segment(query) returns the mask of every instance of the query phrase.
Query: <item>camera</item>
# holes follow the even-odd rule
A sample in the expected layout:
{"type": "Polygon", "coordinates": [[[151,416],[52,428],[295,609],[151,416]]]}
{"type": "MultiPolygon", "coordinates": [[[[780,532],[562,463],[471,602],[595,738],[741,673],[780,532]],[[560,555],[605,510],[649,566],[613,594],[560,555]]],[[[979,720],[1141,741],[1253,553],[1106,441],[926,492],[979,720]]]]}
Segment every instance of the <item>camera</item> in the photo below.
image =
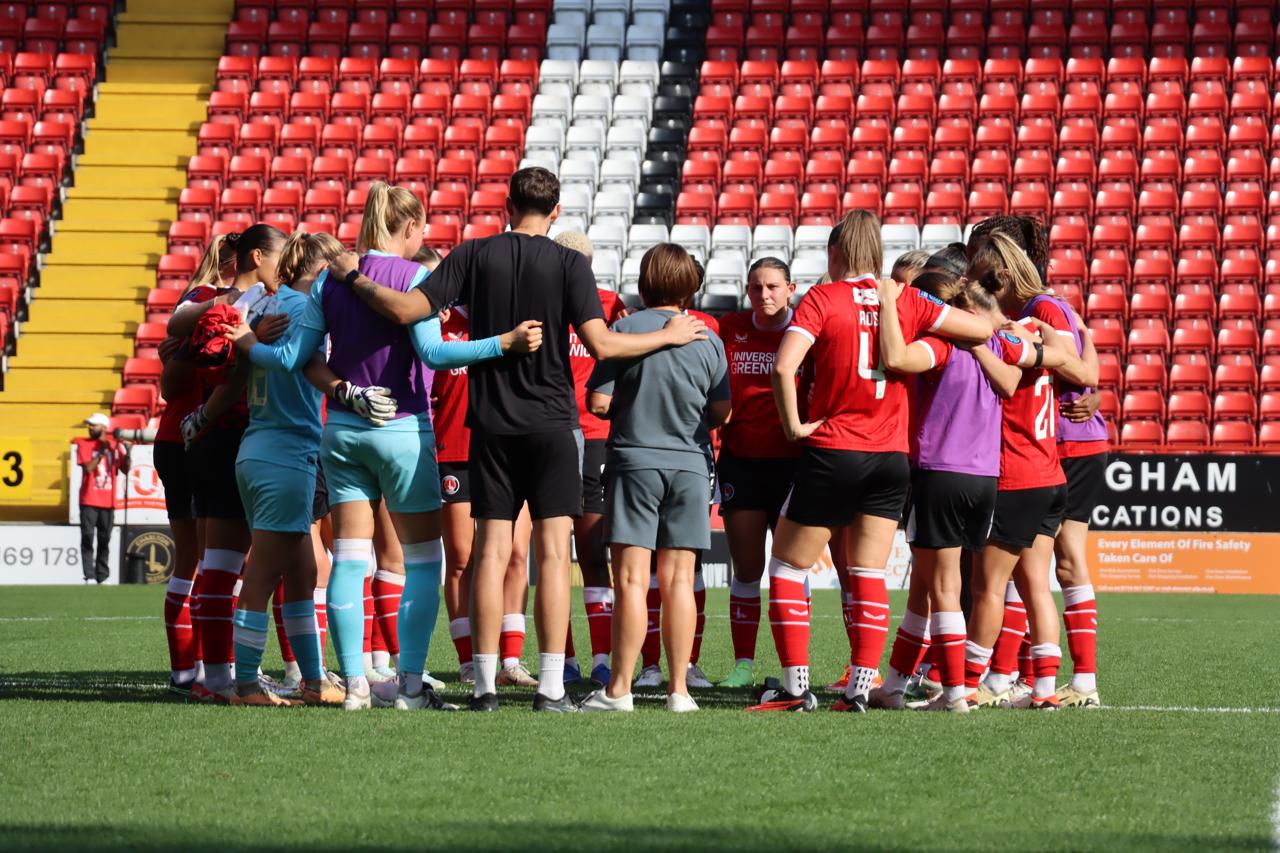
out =
{"type": "Polygon", "coordinates": [[[113,431],[114,437],[120,441],[132,442],[151,443],[155,441],[157,433],[156,429],[122,429],[118,428],[113,431]]]}

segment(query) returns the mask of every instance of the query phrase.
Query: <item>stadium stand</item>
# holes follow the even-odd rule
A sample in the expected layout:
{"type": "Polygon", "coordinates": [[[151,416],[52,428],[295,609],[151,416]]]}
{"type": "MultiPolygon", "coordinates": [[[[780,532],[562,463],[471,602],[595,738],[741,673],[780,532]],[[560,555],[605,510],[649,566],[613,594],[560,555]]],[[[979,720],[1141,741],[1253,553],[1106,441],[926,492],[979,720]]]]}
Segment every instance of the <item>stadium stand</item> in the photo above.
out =
{"type": "MultiPolygon", "coordinates": [[[[1102,356],[1103,402],[1118,441],[1132,448],[1239,451],[1280,448],[1280,411],[1267,396],[1280,390],[1280,134],[1273,130],[1276,16],[1271,2],[953,0],[946,2],[679,0],[435,0],[213,0],[182,5],[199,35],[171,40],[170,4],[137,0],[113,20],[109,3],[1,4],[0,208],[0,336],[13,359],[3,400],[48,404],[36,418],[65,442],[67,418],[52,409],[108,405],[120,390],[153,387],[163,322],[209,236],[260,220],[327,231],[353,246],[368,183],[382,179],[413,189],[428,207],[428,244],[440,250],[505,228],[505,181],[522,164],[555,170],[563,184],[561,228],[585,229],[596,243],[596,278],[635,304],[639,257],[654,243],[671,239],[689,247],[708,269],[698,306],[715,314],[743,304],[744,269],[758,256],[788,259],[802,292],[824,273],[828,229],[848,210],[862,206],[882,215],[887,268],[900,252],[962,240],[974,222],[999,213],[1028,213],[1043,220],[1051,238],[1050,285],[1085,317],[1102,356]],[[173,143],[154,159],[90,139],[74,173],[66,172],[87,115],[97,138],[144,129],[173,143]],[[73,351],[80,362],[74,376],[58,377],[58,401],[34,400],[73,351]],[[94,114],[94,57],[115,37],[94,114]],[[190,81],[181,92],[136,86],[142,78],[190,81]],[[101,268],[92,287],[82,285],[88,258],[101,268]],[[160,110],[127,103],[145,93],[160,110]],[[40,307],[29,305],[40,268],[40,307]],[[135,118],[165,114],[156,128],[135,118]],[[51,242],[46,221],[61,214],[51,242]]],[[[156,415],[145,391],[122,393],[115,414],[156,415]]],[[[49,502],[65,477],[51,466],[39,479],[49,502]]]]}
{"type": "MultiPolygon", "coordinates": [[[[0,177],[9,201],[0,229],[0,292],[20,283],[17,298],[0,294],[0,316],[11,305],[7,345],[10,356],[0,397],[0,427],[32,438],[32,497],[21,505],[2,507],[6,518],[65,520],[67,497],[67,445],[89,411],[114,409],[150,419],[162,405],[151,378],[149,395],[131,388],[155,371],[131,364],[124,377],[131,390],[117,398],[123,369],[134,354],[134,334],[143,318],[142,307],[163,304],[149,296],[184,172],[183,163],[195,150],[195,130],[202,118],[233,7],[231,0],[205,0],[177,5],[159,0],[131,0],[126,11],[113,16],[114,3],[86,2],[0,4],[0,43],[17,53],[0,55],[6,88],[0,118],[0,172],[13,156],[19,167],[0,177]]],[[[119,423],[137,426],[132,415],[119,423]]]]}

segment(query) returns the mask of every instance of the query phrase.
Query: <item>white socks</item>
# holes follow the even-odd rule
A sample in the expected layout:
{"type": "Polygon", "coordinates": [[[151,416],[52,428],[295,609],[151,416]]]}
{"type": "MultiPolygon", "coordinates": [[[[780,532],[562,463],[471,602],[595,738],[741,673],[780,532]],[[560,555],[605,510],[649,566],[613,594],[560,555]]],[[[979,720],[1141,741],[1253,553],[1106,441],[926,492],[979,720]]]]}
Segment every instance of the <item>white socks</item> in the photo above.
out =
{"type": "Polygon", "coordinates": [[[497,654],[489,654],[473,653],[472,661],[474,665],[475,684],[473,693],[476,697],[496,693],[496,679],[498,660],[497,654]]]}
{"type": "Polygon", "coordinates": [[[797,697],[803,695],[809,688],[809,666],[804,666],[783,667],[783,687],[786,692],[797,697]]]}
{"type": "MultiPolygon", "coordinates": [[[[846,698],[852,699],[857,696],[861,696],[865,699],[868,695],[878,671],[878,669],[854,666],[845,692],[846,698]]],[[[904,683],[902,693],[905,689],[905,678],[904,683]]]]}
{"type": "Polygon", "coordinates": [[[540,653],[539,662],[538,692],[547,698],[553,700],[561,699],[565,694],[563,681],[564,675],[565,657],[564,653],[553,654],[549,653],[540,653]]]}
{"type": "Polygon", "coordinates": [[[1009,689],[1013,679],[1013,675],[993,672],[989,672],[983,681],[989,691],[995,694],[999,694],[1009,689]]]}

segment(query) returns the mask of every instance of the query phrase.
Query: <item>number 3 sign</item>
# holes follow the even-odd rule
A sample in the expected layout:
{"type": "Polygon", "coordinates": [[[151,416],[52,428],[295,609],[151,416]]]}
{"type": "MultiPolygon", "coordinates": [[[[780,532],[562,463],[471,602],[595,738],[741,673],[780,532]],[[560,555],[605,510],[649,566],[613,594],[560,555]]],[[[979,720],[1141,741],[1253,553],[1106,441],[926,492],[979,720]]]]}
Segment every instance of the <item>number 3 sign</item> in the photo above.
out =
{"type": "Polygon", "coordinates": [[[0,500],[11,500],[30,497],[31,492],[31,442],[29,438],[0,436],[0,500]]]}

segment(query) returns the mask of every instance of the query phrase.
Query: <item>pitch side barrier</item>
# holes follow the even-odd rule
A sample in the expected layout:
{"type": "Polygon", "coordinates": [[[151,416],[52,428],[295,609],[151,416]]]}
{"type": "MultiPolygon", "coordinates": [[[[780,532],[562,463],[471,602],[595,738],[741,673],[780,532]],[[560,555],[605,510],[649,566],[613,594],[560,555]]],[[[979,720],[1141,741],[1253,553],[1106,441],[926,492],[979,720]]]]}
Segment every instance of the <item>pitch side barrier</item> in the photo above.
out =
{"type": "Polygon", "coordinates": [[[1212,454],[1178,455],[1113,453],[1106,470],[1104,491],[1091,519],[1090,566],[1096,588],[1103,591],[1252,593],[1280,594],[1280,512],[1276,511],[1280,488],[1280,457],[1212,454]]]}

